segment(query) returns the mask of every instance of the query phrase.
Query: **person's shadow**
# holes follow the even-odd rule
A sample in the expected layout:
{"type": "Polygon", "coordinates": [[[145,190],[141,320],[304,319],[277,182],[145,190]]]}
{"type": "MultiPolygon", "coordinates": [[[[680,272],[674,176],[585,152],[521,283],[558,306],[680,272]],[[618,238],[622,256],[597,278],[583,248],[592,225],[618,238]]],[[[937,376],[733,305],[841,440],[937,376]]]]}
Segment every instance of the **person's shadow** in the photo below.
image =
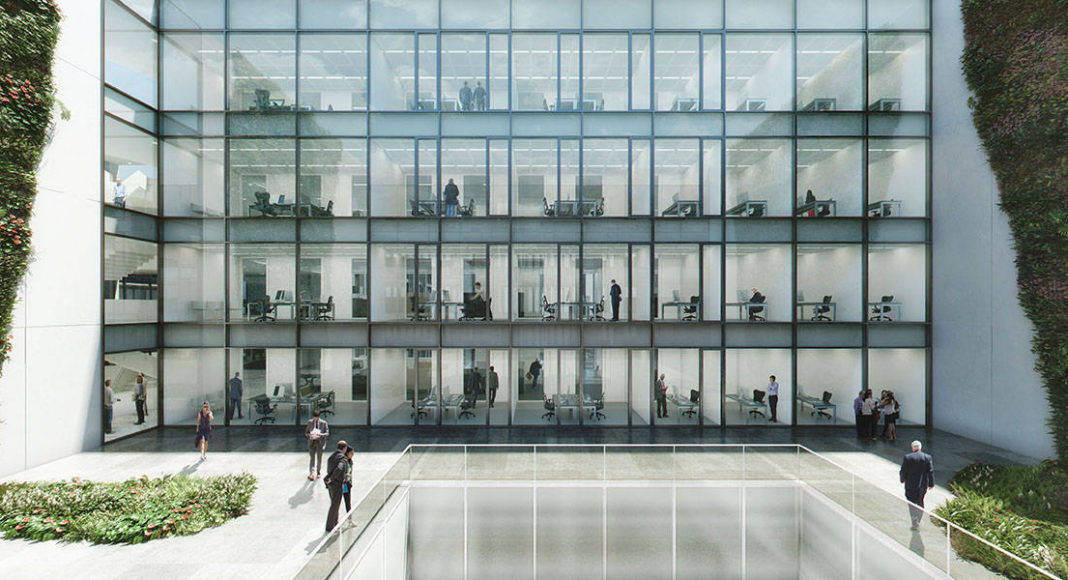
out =
{"type": "Polygon", "coordinates": [[[924,557],[925,548],[921,533],[917,530],[912,530],[908,549],[922,558],[924,557]]]}
{"type": "Polygon", "coordinates": [[[289,499],[289,503],[290,509],[295,509],[311,501],[313,497],[313,486],[315,482],[307,480],[303,486],[291,497],[289,499]]]}
{"type": "Polygon", "coordinates": [[[188,465],[183,468],[179,473],[179,475],[186,476],[191,476],[195,472],[196,472],[200,465],[199,461],[188,465]]]}
{"type": "MultiPolygon", "coordinates": [[[[310,555],[323,540],[323,536],[319,536],[311,541],[306,547],[305,552],[310,555]]],[[[323,545],[321,552],[327,552],[329,547],[335,542],[336,542],[339,536],[338,534],[332,534],[323,545]]],[[[324,537],[326,534],[324,531],[324,537]]]]}

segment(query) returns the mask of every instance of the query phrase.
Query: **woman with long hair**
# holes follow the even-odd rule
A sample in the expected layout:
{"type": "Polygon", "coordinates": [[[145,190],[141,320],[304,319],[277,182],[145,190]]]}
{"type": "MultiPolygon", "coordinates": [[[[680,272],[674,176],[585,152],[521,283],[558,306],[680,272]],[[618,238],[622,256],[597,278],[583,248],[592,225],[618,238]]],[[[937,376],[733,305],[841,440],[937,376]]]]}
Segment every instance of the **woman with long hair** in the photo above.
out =
{"type": "Polygon", "coordinates": [[[196,433],[196,444],[199,448],[201,454],[200,458],[202,461],[206,459],[206,453],[209,440],[211,436],[213,415],[211,411],[209,402],[205,401],[202,408],[198,414],[196,433]]]}

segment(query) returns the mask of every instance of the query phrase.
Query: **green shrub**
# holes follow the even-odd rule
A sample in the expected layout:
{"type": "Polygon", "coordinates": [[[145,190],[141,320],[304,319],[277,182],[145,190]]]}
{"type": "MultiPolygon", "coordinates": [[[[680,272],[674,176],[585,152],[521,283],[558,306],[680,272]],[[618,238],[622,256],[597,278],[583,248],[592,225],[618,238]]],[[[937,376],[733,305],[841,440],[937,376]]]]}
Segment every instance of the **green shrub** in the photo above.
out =
{"type": "Polygon", "coordinates": [[[30,234],[29,223],[36,191],[36,171],[46,139],[53,106],[52,62],[59,31],[60,14],[53,0],[1,0],[0,5],[0,371],[11,353],[11,337],[8,333],[17,292],[30,256],[30,234]]]}
{"type": "Polygon", "coordinates": [[[95,543],[136,543],[169,536],[194,534],[246,513],[255,489],[256,478],[250,474],[242,474],[203,478],[174,476],[152,479],[144,477],[119,483],[83,481],[77,478],[70,481],[10,483],[0,484],[0,532],[7,538],[25,538],[35,540],[63,539],[69,541],[86,540],[95,543]]]}

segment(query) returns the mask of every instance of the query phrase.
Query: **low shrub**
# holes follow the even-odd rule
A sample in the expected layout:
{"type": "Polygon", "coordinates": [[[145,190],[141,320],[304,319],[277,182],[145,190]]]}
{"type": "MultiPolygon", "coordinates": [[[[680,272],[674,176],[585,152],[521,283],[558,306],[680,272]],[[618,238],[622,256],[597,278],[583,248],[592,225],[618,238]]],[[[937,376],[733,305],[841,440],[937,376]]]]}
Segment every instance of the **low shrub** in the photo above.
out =
{"type": "Polygon", "coordinates": [[[256,478],[250,474],[243,474],[201,478],[174,476],[150,479],[146,476],[119,483],[84,481],[78,478],[59,482],[25,482],[0,484],[0,531],[6,539],[25,538],[39,541],[57,539],[98,543],[137,543],[170,536],[194,534],[246,513],[256,486],[256,478]]]}

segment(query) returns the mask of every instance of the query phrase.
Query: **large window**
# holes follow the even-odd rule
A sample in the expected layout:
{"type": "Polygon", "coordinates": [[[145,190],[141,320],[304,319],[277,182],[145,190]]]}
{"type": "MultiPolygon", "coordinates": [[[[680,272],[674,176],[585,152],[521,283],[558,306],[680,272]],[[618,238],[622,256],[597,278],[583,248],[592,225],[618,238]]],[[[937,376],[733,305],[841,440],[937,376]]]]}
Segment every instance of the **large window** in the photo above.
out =
{"type": "Polygon", "coordinates": [[[234,111],[279,112],[295,110],[295,74],[296,70],[295,37],[290,34],[234,34],[229,36],[229,109],[234,111]]]}
{"type": "Polygon", "coordinates": [[[304,34],[300,40],[300,104],[301,110],[331,111],[366,110],[368,102],[368,66],[367,39],[366,35],[346,34],[304,34]]]}
{"type": "Polygon", "coordinates": [[[158,210],[157,187],[157,138],[125,123],[106,116],[104,123],[104,172],[105,202],[115,206],[155,214],[158,210]]]}
{"type": "Polygon", "coordinates": [[[103,286],[105,322],[110,324],[121,323],[139,323],[156,322],[158,318],[159,279],[158,262],[158,245],[154,243],[108,235],[104,239],[104,281],[103,286]]]}

